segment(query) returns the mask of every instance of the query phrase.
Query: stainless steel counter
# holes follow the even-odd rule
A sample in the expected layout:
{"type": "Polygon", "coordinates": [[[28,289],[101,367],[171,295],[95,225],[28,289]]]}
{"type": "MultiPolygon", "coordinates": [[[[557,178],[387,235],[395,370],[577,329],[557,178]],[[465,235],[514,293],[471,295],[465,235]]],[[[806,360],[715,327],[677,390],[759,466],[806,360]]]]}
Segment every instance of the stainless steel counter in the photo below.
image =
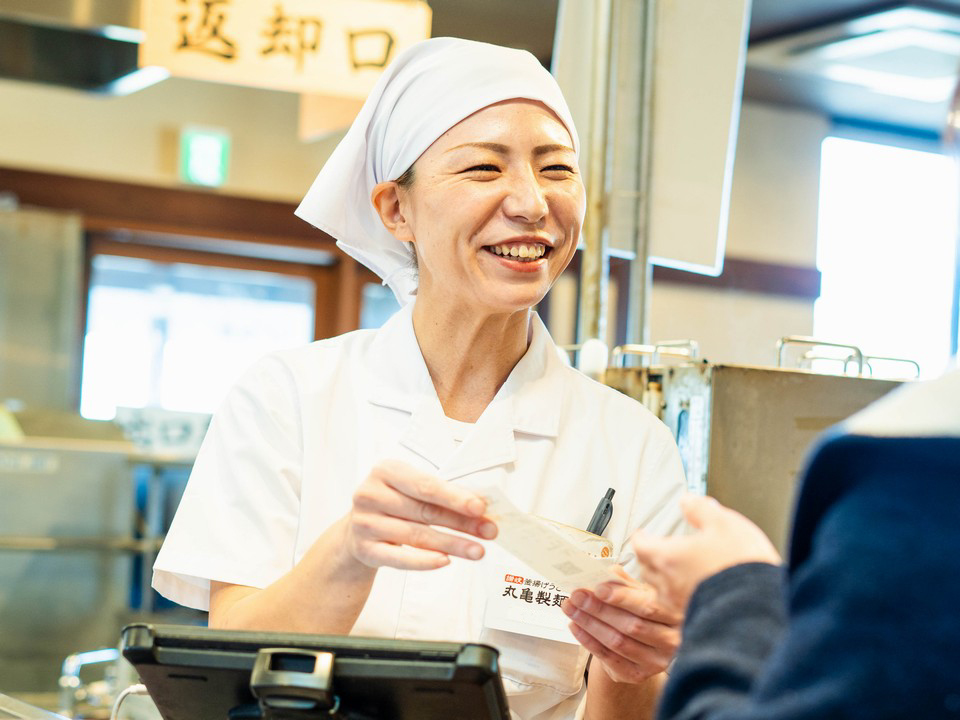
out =
{"type": "Polygon", "coordinates": [[[153,560],[162,540],[166,500],[162,472],[169,465],[189,467],[189,460],[138,455],[129,443],[118,441],[29,438],[19,442],[0,443],[0,691],[12,694],[56,692],[64,658],[74,653],[117,646],[122,626],[154,611],[149,584],[153,560]],[[134,469],[145,466],[148,477],[145,501],[136,502],[134,469]],[[138,595],[137,608],[130,601],[138,595]],[[142,570],[135,576],[136,562],[142,570]]]}
{"type": "Polygon", "coordinates": [[[899,385],[898,381],[814,373],[804,370],[703,363],[693,363],[674,366],[607,369],[604,381],[654,409],[673,432],[682,455],[689,489],[708,494],[748,516],[764,530],[782,552],[785,548],[797,480],[809,451],[817,436],[899,385]]]}

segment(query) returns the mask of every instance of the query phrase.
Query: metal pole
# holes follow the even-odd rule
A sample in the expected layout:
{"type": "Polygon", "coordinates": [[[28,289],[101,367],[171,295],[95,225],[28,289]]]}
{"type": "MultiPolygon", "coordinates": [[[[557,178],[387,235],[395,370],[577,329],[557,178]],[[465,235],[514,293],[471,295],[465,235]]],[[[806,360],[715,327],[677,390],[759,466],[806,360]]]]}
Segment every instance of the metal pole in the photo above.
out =
{"type": "Polygon", "coordinates": [[[578,324],[578,340],[597,338],[606,342],[606,321],[608,270],[607,257],[609,240],[606,232],[607,218],[607,142],[610,95],[609,90],[611,15],[611,0],[595,0],[594,44],[590,117],[588,163],[586,179],[587,207],[583,230],[583,245],[580,281],[580,296],[578,324]]]}
{"type": "MultiPolygon", "coordinates": [[[[955,178],[960,178],[960,153],[960,82],[956,82],[954,87],[949,107],[946,125],[943,135],[944,143],[949,154],[953,160],[955,168],[955,178]]],[[[950,346],[951,355],[957,357],[958,366],[960,366],[960,309],[960,214],[955,214],[958,221],[958,226],[955,232],[956,236],[956,250],[954,284],[951,313],[950,346]]]]}
{"type": "Polygon", "coordinates": [[[648,343],[650,339],[649,321],[652,291],[652,266],[649,261],[649,241],[652,164],[651,156],[653,129],[653,68],[655,57],[655,48],[657,0],[642,0],[643,9],[641,23],[638,34],[642,66],[641,70],[639,122],[637,129],[637,188],[636,213],[637,223],[634,242],[634,259],[630,267],[630,277],[626,343],[648,343]]]}
{"type": "Polygon", "coordinates": [[[957,366],[960,367],[960,229],[957,233],[956,254],[953,299],[950,353],[956,358],[957,366]]]}

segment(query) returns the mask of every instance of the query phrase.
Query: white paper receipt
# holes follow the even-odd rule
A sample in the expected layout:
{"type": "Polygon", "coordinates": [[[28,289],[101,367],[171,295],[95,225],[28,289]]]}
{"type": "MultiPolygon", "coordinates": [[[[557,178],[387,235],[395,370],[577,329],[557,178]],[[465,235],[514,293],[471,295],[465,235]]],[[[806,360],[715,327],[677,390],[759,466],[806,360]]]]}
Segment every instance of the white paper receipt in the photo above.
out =
{"type": "Polygon", "coordinates": [[[622,579],[613,572],[614,559],[602,559],[587,552],[580,546],[543,520],[519,510],[498,487],[481,487],[473,489],[488,502],[486,514],[497,523],[499,531],[495,542],[538,573],[558,586],[569,591],[579,587],[590,588],[600,583],[610,581],[623,583],[622,579]]]}

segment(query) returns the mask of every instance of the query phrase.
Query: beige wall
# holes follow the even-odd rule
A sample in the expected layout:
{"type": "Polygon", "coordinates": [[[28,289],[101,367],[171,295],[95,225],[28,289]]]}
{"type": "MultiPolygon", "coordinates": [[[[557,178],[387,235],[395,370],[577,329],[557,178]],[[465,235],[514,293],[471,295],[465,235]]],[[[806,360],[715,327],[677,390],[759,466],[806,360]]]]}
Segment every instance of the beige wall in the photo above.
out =
{"type": "Polygon", "coordinates": [[[5,80],[0,85],[0,166],[176,187],[177,131],[185,123],[227,128],[232,136],[232,155],[228,180],[222,191],[229,194],[296,202],[303,195],[338,138],[304,144],[297,139],[298,97],[293,94],[172,78],[128,96],[104,96],[67,89],[5,80]]]}
{"type": "MultiPolygon", "coordinates": [[[[727,256],[788,265],[815,267],[820,155],[820,145],[829,130],[829,122],[822,115],[748,102],[743,104],[733,179],[727,249],[727,256]]],[[[790,334],[811,335],[813,323],[813,302],[737,291],[720,291],[668,284],[654,286],[650,323],[650,338],[656,340],[692,338],[700,342],[702,355],[711,361],[769,365],[775,363],[774,344],[779,337],[790,334]]]]}
{"type": "Polygon", "coordinates": [[[829,119],[815,113],[746,101],[743,106],[732,190],[727,254],[788,264],[814,266],[816,259],[816,243],[821,143],[830,129],[829,119]]]}

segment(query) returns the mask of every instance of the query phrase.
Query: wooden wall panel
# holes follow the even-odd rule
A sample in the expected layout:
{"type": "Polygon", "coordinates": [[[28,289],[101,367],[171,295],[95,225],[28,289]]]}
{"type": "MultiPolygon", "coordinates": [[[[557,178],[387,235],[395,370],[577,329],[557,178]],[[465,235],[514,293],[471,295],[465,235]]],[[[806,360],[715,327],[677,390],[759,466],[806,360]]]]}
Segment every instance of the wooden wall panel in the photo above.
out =
{"type": "Polygon", "coordinates": [[[196,236],[225,238],[242,241],[335,251],[333,239],[294,215],[295,204],[226,195],[214,191],[160,187],[0,167],[0,190],[15,195],[21,204],[80,212],[84,216],[85,228],[93,230],[124,229],[196,236]]]}

